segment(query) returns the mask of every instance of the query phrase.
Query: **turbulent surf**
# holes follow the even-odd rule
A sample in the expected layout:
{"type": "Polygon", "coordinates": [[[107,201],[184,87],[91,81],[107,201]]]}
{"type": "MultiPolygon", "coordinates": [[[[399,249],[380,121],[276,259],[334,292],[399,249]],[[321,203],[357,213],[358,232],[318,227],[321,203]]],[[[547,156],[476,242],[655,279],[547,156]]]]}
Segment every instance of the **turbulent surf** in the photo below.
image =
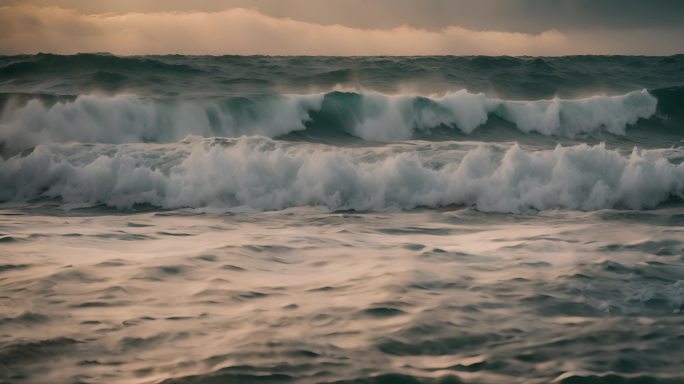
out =
{"type": "Polygon", "coordinates": [[[654,58],[587,57],[553,58],[372,58],[362,59],[234,57],[121,57],[102,55],[3,57],[0,72],[3,88],[0,140],[5,159],[0,162],[0,198],[6,202],[53,198],[72,203],[102,204],[125,210],[142,203],[164,208],[241,207],[264,210],[303,206],[366,210],[462,205],[505,212],[533,209],[569,208],[586,210],[618,207],[638,209],[681,198],[683,178],[679,161],[682,132],[682,87],[669,74],[681,77],[682,57],[654,58]],[[613,84],[590,75],[618,63],[629,72],[613,84]],[[657,167],[664,181],[647,194],[631,185],[652,184],[647,178],[657,167]],[[492,205],[481,200],[496,184],[504,202],[492,205]],[[662,72],[662,77],[635,84],[645,67],[662,72]],[[584,152],[601,153],[596,161],[581,165],[579,159],[584,152]],[[671,148],[642,158],[633,146],[651,149],[671,148]],[[304,199],[299,190],[311,188],[318,184],[320,194],[304,199]],[[509,148],[501,160],[486,145],[509,148]],[[93,192],[87,187],[99,177],[109,181],[93,192]],[[446,143],[482,142],[479,147],[442,145],[446,143]],[[563,181],[566,172],[583,174],[569,183],[563,181]],[[148,150],[135,144],[148,143],[155,156],[142,156],[148,150]],[[197,146],[201,138],[224,144],[197,146]],[[187,179],[211,174],[214,182],[187,179]],[[589,150],[578,145],[588,143],[595,146],[603,142],[609,144],[589,150]],[[535,76],[541,76],[539,90],[531,88],[535,76]],[[197,199],[179,196],[177,183],[183,184],[183,193],[197,199]],[[529,193],[539,189],[542,196],[530,200],[529,193]],[[500,175],[510,168],[517,177],[500,175]],[[270,172],[261,169],[275,160],[270,172]],[[536,160],[549,166],[534,168],[536,160]]]}
{"type": "Polygon", "coordinates": [[[592,56],[546,57],[305,57],[49,55],[0,56],[0,291],[0,334],[0,382],[205,383],[221,382],[384,383],[681,383],[684,269],[684,56],[654,57],[592,56]]]}

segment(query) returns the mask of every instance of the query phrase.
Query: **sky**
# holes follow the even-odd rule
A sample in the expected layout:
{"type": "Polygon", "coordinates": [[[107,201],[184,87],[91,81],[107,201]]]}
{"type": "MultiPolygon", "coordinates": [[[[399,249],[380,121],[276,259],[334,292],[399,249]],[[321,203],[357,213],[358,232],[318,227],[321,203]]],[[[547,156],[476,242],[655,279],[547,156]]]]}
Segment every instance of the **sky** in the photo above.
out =
{"type": "Polygon", "coordinates": [[[297,0],[0,0],[0,54],[104,52],[125,55],[150,54],[214,54],[319,55],[529,55],[605,54],[665,55],[684,52],[684,0],[297,0]]]}

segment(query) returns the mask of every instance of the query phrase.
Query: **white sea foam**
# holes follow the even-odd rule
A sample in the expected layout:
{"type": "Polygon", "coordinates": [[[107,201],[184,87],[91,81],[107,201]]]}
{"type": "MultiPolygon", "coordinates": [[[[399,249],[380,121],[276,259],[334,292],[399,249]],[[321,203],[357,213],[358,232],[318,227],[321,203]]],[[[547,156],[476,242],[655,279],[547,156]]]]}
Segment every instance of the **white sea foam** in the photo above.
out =
{"type": "Polygon", "coordinates": [[[529,152],[515,145],[501,151],[501,146],[479,146],[469,149],[439,149],[436,154],[418,154],[410,151],[382,149],[346,149],[317,145],[284,144],[257,136],[230,140],[200,140],[152,148],[148,145],[96,146],[97,155],[84,156],[81,150],[66,151],[40,145],[30,154],[0,161],[0,201],[25,201],[42,197],[57,197],[68,203],[104,204],[122,209],[138,204],[149,204],[165,208],[194,207],[214,207],[225,209],[244,207],[262,210],[274,210],[298,206],[322,206],[331,209],[375,210],[456,205],[474,206],[483,211],[516,212],[528,210],[568,209],[593,210],[613,207],[635,209],[654,207],[672,197],[684,198],[684,164],[674,164],[663,151],[634,150],[630,155],[600,146],[581,145],[529,152]]]}
{"type": "Polygon", "coordinates": [[[305,129],[304,125],[309,119],[309,112],[318,109],[323,99],[323,94],[307,95],[290,95],[264,99],[259,103],[250,104],[243,108],[231,108],[218,100],[158,101],[127,95],[107,97],[85,95],[68,102],[61,102],[48,106],[36,98],[19,107],[7,106],[0,119],[0,142],[5,142],[11,149],[22,149],[54,142],[89,142],[112,143],[161,142],[174,142],[189,135],[238,137],[245,134],[275,136],[305,129]]]}
{"type": "Polygon", "coordinates": [[[340,93],[271,96],[255,99],[155,100],[126,95],[109,97],[81,96],[72,101],[47,105],[36,99],[20,106],[11,102],[0,116],[0,142],[13,151],[53,142],[94,142],[107,143],[174,142],[188,135],[236,137],[243,135],[260,135],[275,137],[306,128],[307,123],[327,125],[320,128],[344,130],[366,140],[392,141],[410,139],[416,130],[426,131],[439,126],[447,126],[469,133],[487,122],[490,115],[496,115],[518,127],[521,131],[569,137],[601,130],[623,135],[627,126],[636,123],[638,119],[651,117],[656,111],[657,99],[644,90],[617,96],[596,96],[584,99],[568,100],[511,101],[494,99],[462,90],[431,98],[408,95],[391,96],[374,93],[362,93],[353,103],[340,97],[340,93]],[[344,115],[343,121],[312,122],[314,112],[331,116],[344,115]],[[331,100],[330,106],[324,107],[327,99],[331,100]]]}

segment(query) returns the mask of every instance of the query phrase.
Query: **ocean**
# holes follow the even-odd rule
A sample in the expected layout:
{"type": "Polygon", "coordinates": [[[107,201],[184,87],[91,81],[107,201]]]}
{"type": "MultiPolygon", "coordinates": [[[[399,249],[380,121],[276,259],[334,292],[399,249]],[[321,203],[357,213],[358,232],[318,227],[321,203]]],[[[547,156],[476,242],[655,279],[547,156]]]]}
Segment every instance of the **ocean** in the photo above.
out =
{"type": "Polygon", "coordinates": [[[338,384],[489,383],[635,384],[684,383],[684,56],[432,57],[115,56],[110,54],[40,55],[0,56],[0,383],[334,383],[338,384]]]}

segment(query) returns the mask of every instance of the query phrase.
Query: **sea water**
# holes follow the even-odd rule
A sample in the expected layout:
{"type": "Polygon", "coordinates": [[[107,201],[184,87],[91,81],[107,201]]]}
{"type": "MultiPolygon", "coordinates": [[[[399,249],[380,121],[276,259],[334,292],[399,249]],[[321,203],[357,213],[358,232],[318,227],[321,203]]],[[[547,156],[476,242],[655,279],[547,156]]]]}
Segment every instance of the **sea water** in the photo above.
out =
{"type": "Polygon", "coordinates": [[[0,382],[27,383],[682,383],[684,374],[684,57],[280,57],[113,56],[107,54],[51,55],[0,56],[0,382]]]}

